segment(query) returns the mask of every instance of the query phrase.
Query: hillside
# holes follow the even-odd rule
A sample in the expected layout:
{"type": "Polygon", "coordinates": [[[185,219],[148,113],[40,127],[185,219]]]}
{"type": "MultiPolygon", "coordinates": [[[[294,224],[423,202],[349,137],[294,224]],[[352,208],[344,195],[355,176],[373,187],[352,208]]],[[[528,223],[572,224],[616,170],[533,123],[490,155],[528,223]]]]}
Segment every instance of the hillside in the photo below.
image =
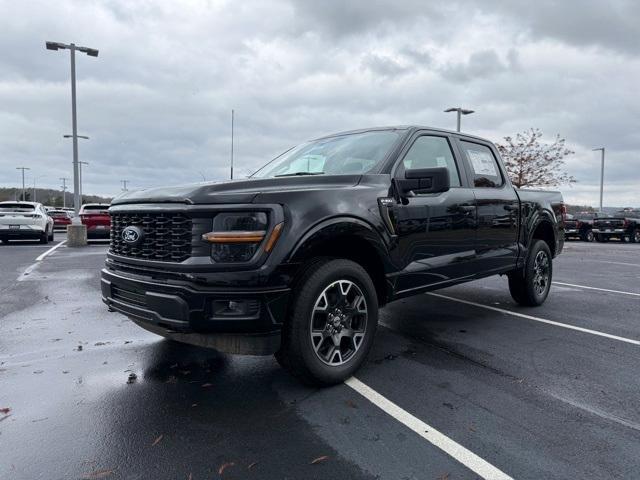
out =
{"type": "MultiPolygon", "coordinates": [[[[35,200],[48,206],[63,207],[63,194],[62,190],[36,188],[35,193],[35,200]]],[[[21,196],[22,192],[20,188],[0,188],[0,201],[11,200],[16,200],[21,196]]],[[[83,194],[83,203],[110,203],[112,198],[83,194]]],[[[66,195],[66,207],[73,207],[73,194],[67,190],[66,195]]],[[[25,201],[33,201],[33,189],[27,188],[25,201]]]]}

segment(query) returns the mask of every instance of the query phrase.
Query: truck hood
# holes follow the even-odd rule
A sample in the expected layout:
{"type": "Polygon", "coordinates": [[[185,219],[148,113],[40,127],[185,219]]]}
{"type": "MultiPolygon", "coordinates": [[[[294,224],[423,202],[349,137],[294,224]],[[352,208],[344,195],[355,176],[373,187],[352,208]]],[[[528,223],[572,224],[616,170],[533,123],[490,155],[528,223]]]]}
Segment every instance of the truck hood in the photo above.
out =
{"type": "Polygon", "coordinates": [[[324,190],[346,188],[356,186],[360,180],[361,175],[315,175],[311,176],[302,176],[271,178],[245,179],[231,181],[202,183],[173,187],[161,187],[125,192],[112,201],[112,205],[139,203],[172,203],[201,204],[252,203],[259,194],[274,192],[324,190]]]}

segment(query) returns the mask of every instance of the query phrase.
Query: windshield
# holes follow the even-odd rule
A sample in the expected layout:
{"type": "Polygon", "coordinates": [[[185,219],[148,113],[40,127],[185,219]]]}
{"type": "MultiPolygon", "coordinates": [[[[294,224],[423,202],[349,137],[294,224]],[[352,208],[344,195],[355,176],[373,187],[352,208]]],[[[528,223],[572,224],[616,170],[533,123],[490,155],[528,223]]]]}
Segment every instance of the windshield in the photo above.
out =
{"type": "Polygon", "coordinates": [[[381,163],[398,140],[400,136],[400,132],[388,130],[386,131],[374,131],[343,135],[316,140],[294,147],[270,162],[251,176],[253,178],[260,178],[282,176],[327,174],[328,175],[353,174],[363,174],[371,171],[381,163]]]}
{"type": "Polygon", "coordinates": [[[29,204],[12,203],[8,204],[0,204],[0,211],[7,212],[30,212],[35,210],[34,206],[29,204]]]}

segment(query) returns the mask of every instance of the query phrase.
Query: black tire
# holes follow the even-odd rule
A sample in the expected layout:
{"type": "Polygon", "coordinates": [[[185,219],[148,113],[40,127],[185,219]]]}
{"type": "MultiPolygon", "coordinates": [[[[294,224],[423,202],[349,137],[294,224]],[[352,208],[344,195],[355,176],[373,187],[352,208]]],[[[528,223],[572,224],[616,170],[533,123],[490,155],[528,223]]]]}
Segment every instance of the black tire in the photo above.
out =
{"type": "Polygon", "coordinates": [[[629,241],[632,243],[640,243],[640,229],[636,228],[632,231],[632,232],[629,238],[629,241]]]}
{"type": "Polygon", "coordinates": [[[604,243],[608,241],[609,239],[609,238],[603,235],[599,234],[597,234],[596,237],[595,236],[597,242],[604,243]]]}
{"type": "Polygon", "coordinates": [[[592,230],[587,230],[582,236],[582,240],[586,242],[592,242],[595,240],[595,236],[592,230]]]}
{"type": "Polygon", "coordinates": [[[49,240],[49,236],[48,229],[47,227],[41,236],[40,241],[41,244],[48,244],[49,240]]]}
{"type": "Polygon", "coordinates": [[[357,263],[344,259],[319,259],[310,264],[299,277],[287,318],[283,327],[281,348],[275,355],[280,365],[305,384],[323,386],[340,383],[350,377],[364,362],[373,343],[378,321],[378,303],[375,287],[367,272],[357,263]]]}
{"type": "Polygon", "coordinates": [[[510,293],[513,299],[519,304],[525,306],[538,306],[544,303],[548,295],[551,286],[553,269],[552,262],[552,257],[548,244],[542,240],[535,240],[532,245],[527,258],[524,268],[510,273],[508,276],[510,293]]]}
{"type": "Polygon", "coordinates": [[[52,228],[50,232],[49,239],[50,242],[53,242],[54,240],[54,229],[52,228]]]}

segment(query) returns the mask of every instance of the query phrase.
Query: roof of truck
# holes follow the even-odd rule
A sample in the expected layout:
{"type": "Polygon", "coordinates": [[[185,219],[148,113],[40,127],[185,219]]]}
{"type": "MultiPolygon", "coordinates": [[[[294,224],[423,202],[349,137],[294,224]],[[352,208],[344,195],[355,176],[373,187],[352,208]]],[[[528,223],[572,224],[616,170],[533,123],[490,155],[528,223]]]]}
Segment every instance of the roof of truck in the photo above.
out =
{"type": "Polygon", "coordinates": [[[425,130],[442,133],[455,135],[468,138],[485,141],[489,139],[469,134],[435,127],[416,125],[399,125],[397,126],[392,126],[372,127],[354,130],[339,132],[316,138],[316,140],[344,135],[368,132],[371,131],[399,130],[403,130],[412,132],[418,130],[425,130]]]}

